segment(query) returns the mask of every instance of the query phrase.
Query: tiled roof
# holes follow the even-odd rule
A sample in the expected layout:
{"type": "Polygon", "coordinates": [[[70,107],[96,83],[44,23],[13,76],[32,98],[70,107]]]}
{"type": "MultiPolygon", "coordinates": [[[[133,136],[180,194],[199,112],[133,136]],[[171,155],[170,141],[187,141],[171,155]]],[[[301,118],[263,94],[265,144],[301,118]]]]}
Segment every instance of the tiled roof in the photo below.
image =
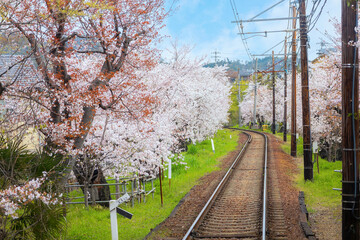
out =
{"type": "Polygon", "coordinates": [[[33,69],[34,66],[33,59],[30,58],[23,62],[16,65],[9,70],[7,69],[11,66],[15,63],[19,62],[24,56],[18,55],[0,55],[0,76],[7,70],[9,71],[2,76],[0,78],[0,82],[7,83],[12,82],[16,77],[16,83],[20,85],[21,86],[28,85],[37,81],[37,77],[33,69]]]}

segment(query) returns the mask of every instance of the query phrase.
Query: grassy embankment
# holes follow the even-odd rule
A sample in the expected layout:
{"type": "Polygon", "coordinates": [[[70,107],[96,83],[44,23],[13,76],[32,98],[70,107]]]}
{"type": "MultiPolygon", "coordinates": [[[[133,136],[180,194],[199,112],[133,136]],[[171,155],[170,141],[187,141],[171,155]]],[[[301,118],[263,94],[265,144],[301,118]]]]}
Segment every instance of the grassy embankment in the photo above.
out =
{"type": "MultiPolygon", "coordinates": [[[[303,163],[302,159],[303,155],[303,146],[302,137],[299,137],[297,148],[298,157],[301,158],[301,164],[298,165],[300,169],[299,174],[295,176],[296,184],[300,191],[304,191],[305,195],[305,200],[309,212],[313,212],[315,207],[320,206],[328,208],[334,208],[341,204],[341,197],[340,192],[332,189],[333,188],[341,188],[341,174],[333,171],[342,169],[342,161],[329,162],[325,159],[319,158],[319,174],[317,169],[317,165],[315,162],[313,168],[314,172],[314,176],[313,181],[307,181],[305,182],[304,178],[303,163]]],[[[287,137],[288,141],[282,145],[282,149],[290,155],[290,140],[291,138],[289,134],[287,137]]],[[[283,137],[283,133],[277,133],[276,136],[282,139],[283,137]]]]}
{"type": "MultiPolygon", "coordinates": [[[[208,173],[217,170],[220,159],[228,153],[236,148],[238,139],[238,132],[234,132],[229,130],[220,130],[214,138],[214,142],[216,151],[215,155],[212,151],[210,139],[196,145],[190,145],[188,151],[184,155],[188,168],[186,171],[184,165],[177,165],[172,167],[171,189],[170,189],[167,177],[163,183],[164,201],[163,207],[160,205],[159,183],[157,180],[154,185],[156,189],[154,200],[151,195],[146,198],[146,203],[135,203],[134,207],[122,205],[122,208],[132,213],[134,217],[130,220],[120,216],[118,218],[119,239],[126,240],[126,239],[133,240],[142,239],[157,225],[167,218],[178,203],[189,191],[198,182],[199,178],[208,173]]],[[[66,239],[76,240],[97,239],[111,239],[111,234],[109,210],[101,207],[90,207],[87,211],[83,205],[71,206],[68,209],[67,219],[68,223],[68,231],[66,239]]]]}

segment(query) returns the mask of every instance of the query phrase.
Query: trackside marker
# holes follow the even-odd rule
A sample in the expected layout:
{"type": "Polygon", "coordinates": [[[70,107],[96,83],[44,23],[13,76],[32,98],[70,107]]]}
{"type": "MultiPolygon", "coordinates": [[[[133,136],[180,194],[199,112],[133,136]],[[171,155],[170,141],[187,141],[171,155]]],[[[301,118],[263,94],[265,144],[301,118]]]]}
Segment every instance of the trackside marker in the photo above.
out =
{"type": "Polygon", "coordinates": [[[211,139],[211,141],[213,153],[215,153],[215,149],[213,139],[211,139]]]}
{"type": "Polygon", "coordinates": [[[130,219],[132,218],[132,214],[118,207],[121,203],[128,201],[130,198],[130,197],[127,193],[124,195],[116,200],[111,200],[110,203],[110,212],[111,226],[112,240],[118,240],[118,232],[117,217],[116,213],[117,213],[125,217],[130,219]]]}

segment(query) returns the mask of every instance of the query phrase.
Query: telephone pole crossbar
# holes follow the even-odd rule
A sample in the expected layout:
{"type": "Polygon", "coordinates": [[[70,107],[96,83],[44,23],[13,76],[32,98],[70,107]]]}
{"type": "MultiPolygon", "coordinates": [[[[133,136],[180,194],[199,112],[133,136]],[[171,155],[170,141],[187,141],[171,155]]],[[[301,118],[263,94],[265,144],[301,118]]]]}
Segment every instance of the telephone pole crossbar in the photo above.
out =
{"type": "Polygon", "coordinates": [[[299,17],[286,17],[282,18],[275,18],[263,19],[243,20],[235,21],[231,21],[231,23],[241,23],[239,24],[244,23],[253,22],[270,21],[275,21],[288,20],[299,19],[299,17]]]}
{"type": "Polygon", "coordinates": [[[253,32],[237,33],[240,34],[263,34],[272,33],[287,32],[292,32],[300,30],[298,29],[287,29],[283,30],[275,30],[265,31],[253,32]]]}

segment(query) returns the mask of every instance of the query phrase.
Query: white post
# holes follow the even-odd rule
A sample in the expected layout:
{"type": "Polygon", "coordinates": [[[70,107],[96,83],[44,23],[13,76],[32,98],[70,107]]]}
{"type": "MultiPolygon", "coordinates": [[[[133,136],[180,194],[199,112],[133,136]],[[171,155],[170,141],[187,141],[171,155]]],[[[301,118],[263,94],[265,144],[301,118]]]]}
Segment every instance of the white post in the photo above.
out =
{"type": "Polygon", "coordinates": [[[116,208],[118,205],[117,201],[115,200],[110,200],[110,212],[111,226],[112,240],[118,240],[118,230],[117,217],[116,208]]]}
{"type": "Polygon", "coordinates": [[[317,153],[318,151],[318,145],[317,141],[314,141],[313,144],[313,153],[317,153]]]}
{"type": "Polygon", "coordinates": [[[172,175],[171,176],[172,172],[172,163],[171,159],[169,159],[168,174],[168,179],[171,179],[172,175]]]}
{"type": "Polygon", "coordinates": [[[110,200],[110,207],[109,205],[110,214],[111,226],[112,240],[118,240],[118,231],[117,216],[117,212],[116,210],[119,205],[124,202],[128,201],[130,198],[130,197],[127,192],[123,196],[116,200],[110,200]]]}
{"type": "Polygon", "coordinates": [[[215,153],[215,149],[213,139],[211,139],[211,141],[213,153],[215,153]]]}

